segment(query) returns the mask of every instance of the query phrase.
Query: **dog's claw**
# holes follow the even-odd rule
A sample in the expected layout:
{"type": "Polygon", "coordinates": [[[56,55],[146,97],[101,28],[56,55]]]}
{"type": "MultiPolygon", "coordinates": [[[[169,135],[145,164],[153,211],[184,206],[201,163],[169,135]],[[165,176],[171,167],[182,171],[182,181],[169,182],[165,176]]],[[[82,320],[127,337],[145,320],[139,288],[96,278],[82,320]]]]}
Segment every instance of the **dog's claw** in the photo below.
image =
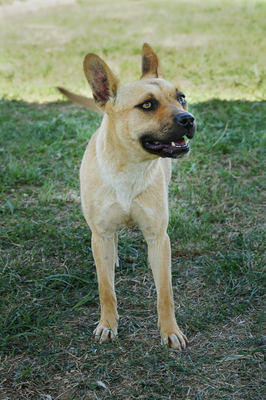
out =
{"type": "Polygon", "coordinates": [[[93,333],[95,336],[95,341],[100,343],[106,343],[110,341],[114,341],[115,337],[116,333],[117,335],[117,330],[116,332],[112,331],[109,327],[105,327],[105,326],[99,324],[93,333]]]}
{"type": "Polygon", "coordinates": [[[179,330],[180,331],[175,331],[175,333],[164,333],[163,335],[163,339],[164,345],[170,348],[181,351],[183,348],[183,351],[186,347],[188,343],[188,340],[184,334],[179,330]]]}

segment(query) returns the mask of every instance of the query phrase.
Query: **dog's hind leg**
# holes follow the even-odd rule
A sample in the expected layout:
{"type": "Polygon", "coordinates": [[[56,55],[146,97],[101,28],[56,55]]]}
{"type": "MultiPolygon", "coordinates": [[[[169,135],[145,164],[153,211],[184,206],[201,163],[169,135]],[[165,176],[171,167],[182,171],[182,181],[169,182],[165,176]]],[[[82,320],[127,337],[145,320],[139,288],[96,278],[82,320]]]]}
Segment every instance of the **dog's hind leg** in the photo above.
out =
{"type": "Polygon", "coordinates": [[[102,342],[106,342],[114,339],[114,338],[117,333],[118,322],[117,303],[114,285],[116,251],[115,234],[111,236],[105,237],[99,235],[93,232],[92,237],[92,248],[94,259],[96,264],[101,307],[101,318],[99,323],[94,332],[96,339],[98,339],[102,342]]]}

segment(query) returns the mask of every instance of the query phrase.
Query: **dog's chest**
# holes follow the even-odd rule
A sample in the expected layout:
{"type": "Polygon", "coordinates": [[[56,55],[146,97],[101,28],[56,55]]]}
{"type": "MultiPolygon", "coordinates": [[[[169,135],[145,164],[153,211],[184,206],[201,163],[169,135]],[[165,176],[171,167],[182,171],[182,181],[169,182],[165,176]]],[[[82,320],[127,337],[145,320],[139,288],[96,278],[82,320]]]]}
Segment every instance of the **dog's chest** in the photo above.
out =
{"type": "Polygon", "coordinates": [[[149,179],[142,173],[137,175],[128,173],[130,174],[123,175],[125,174],[109,175],[108,178],[109,184],[111,184],[113,190],[114,190],[117,202],[126,214],[129,214],[131,209],[133,200],[137,198],[138,196],[142,194],[147,187],[149,183],[149,179]]]}
{"type": "Polygon", "coordinates": [[[113,194],[115,198],[115,201],[127,216],[131,213],[133,201],[139,196],[141,196],[152,182],[154,178],[154,169],[151,163],[147,164],[139,164],[135,163],[135,165],[131,165],[127,167],[115,170],[104,165],[104,174],[103,174],[105,183],[113,194]]]}

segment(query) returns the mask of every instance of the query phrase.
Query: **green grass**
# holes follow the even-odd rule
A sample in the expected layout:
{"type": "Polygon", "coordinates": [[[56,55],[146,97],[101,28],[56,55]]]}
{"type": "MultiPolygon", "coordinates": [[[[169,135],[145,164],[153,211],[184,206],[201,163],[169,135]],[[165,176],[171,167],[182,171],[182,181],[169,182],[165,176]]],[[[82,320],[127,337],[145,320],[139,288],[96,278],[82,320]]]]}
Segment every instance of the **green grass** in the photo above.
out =
{"type": "Polygon", "coordinates": [[[168,0],[163,3],[154,0],[116,1],[97,1],[97,8],[94,2],[82,0],[75,6],[52,9],[11,20],[1,20],[0,80],[0,96],[31,101],[54,101],[60,97],[54,88],[59,85],[85,94],[90,92],[82,67],[84,56],[89,52],[94,52],[105,59],[123,82],[140,78],[140,50],[144,42],[148,43],[158,52],[167,79],[185,91],[190,102],[204,101],[215,98],[230,100],[242,99],[257,101],[265,98],[266,56],[264,39],[266,32],[265,19],[266,3],[262,0],[221,1],[216,3],[211,0],[178,2],[174,0],[168,0]]]}
{"type": "Polygon", "coordinates": [[[0,398],[7,399],[84,399],[246,399],[265,400],[266,322],[265,294],[266,282],[266,149],[265,54],[263,47],[265,32],[265,1],[243,2],[166,2],[162,4],[156,1],[80,2],[75,8],[65,7],[1,22],[0,111],[0,354],[0,398]],[[79,165],[89,139],[100,123],[101,116],[64,102],[53,86],[60,85],[80,93],[89,93],[82,71],[83,56],[91,50],[102,56],[124,82],[140,76],[140,50],[145,40],[157,50],[168,80],[182,87],[191,103],[190,109],[197,118],[198,132],[191,142],[192,152],[188,158],[174,161],[169,203],[171,208],[169,230],[172,246],[173,284],[177,321],[190,340],[189,348],[181,353],[167,350],[161,345],[157,325],[155,285],[147,261],[147,247],[138,229],[121,230],[119,237],[120,264],[116,271],[116,285],[120,321],[117,342],[101,346],[95,342],[92,333],[99,318],[99,299],[96,273],[91,251],[90,233],[81,211],[79,195],[79,165]]]}

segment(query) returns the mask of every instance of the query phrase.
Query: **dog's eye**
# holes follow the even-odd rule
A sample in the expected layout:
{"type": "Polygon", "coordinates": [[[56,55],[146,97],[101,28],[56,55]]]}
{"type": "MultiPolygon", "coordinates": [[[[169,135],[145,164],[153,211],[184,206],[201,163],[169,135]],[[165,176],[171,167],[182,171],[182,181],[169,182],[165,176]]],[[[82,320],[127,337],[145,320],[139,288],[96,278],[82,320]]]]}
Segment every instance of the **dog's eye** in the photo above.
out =
{"type": "Polygon", "coordinates": [[[149,100],[148,100],[140,104],[135,106],[136,107],[138,107],[140,109],[150,111],[150,110],[154,110],[156,107],[157,109],[158,103],[156,99],[151,99],[149,100]]]}
{"type": "Polygon", "coordinates": [[[185,95],[183,94],[179,94],[178,99],[181,104],[184,105],[187,103],[185,97],[185,95]]]}
{"type": "Polygon", "coordinates": [[[152,107],[152,103],[150,102],[146,102],[142,104],[142,108],[147,109],[151,108],[152,107]]]}

